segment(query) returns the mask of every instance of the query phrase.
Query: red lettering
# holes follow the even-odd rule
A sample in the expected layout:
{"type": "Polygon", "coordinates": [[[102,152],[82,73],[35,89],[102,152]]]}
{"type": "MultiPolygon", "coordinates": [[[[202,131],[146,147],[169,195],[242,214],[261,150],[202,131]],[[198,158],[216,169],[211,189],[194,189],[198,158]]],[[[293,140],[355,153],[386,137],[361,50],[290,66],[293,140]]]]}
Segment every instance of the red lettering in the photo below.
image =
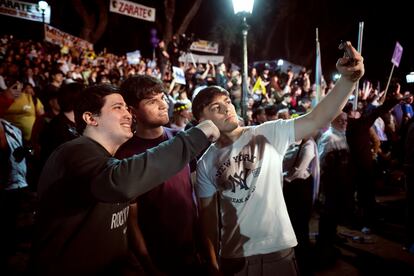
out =
{"type": "Polygon", "coordinates": [[[134,13],[133,12],[133,6],[131,5],[125,5],[127,6],[127,10],[128,14],[134,13]]]}
{"type": "Polygon", "coordinates": [[[123,7],[124,3],[122,2],[120,2],[120,5],[118,11],[121,12],[122,12],[123,7]]]}

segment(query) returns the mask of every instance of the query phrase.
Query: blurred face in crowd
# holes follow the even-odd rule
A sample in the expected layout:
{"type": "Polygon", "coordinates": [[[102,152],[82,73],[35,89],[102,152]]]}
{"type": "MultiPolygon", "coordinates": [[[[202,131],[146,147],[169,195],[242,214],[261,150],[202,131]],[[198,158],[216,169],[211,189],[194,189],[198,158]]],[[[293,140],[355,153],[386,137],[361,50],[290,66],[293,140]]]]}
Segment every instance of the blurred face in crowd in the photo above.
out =
{"type": "Polygon", "coordinates": [[[257,70],[254,66],[251,70],[251,76],[257,76],[257,70]]]}
{"type": "Polygon", "coordinates": [[[192,114],[190,110],[186,108],[187,109],[185,109],[180,112],[180,116],[188,120],[191,120],[192,118],[192,114]]]}
{"type": "Polygon", "coordinates": [[[168,105],[165,99],[164,93],[159,93],[157,94],[148,96],[148,97],[140,101],[135,111],[137,121],[146,126],[150,127],[157,127],[165,125],[169,122],[168,109],[168,105]]]}
{"type": "Polygon", "coordinates": [[[29,67],[26,71],[26,75],[29,77],[32,77],[33,75],[33,70],[30,68],[29,67]]]}
{"type": "Polygon", "coordinates": [[[221,132],[230,132],[234,130],[239,126],[239,122],[237,114],[234,106],[231,101],[230,97],[223,95],[218,95],[213,98],[212,102],[204,108],[200,118],[200,120],[209,120],[213,121],[220,131],[221,132]]]}
{"type": "Polygon", "coordinates": [[[347,115],[345,112],[341,112],[331,123],[332,127],[342,132],[346,131],[347,123],[347,115]]]}
{"type": "Polygon", "coordinates": [[[226,70],[226,65],[223,63],[222,63],[219,68],[220,71],[225,72],[226,70]]]}
{"type": "Polygon", "coordinates": [[[256,122],[261,124],[267,121],[267,117],[265,112],[263,109],[261,112],[257,114],[256,118],[256,122]]]}
{"type": "Polygon", "coordinates": [[[34,90],[31,84],[25,84],[23,88],[23,91],[22,92],[30,95],[34,95],[34,93],[35,95],[34,90]]]}
{"type": "Polygon", "coordinates": [[[414,96],[409,92],[405,92],[404,94],[405,102],[408,104],[412,104],[413,102],[414,96]]]}
{"type": "Polygon", "coordinates": [[[277,87],[280,85],[278,84],[279,78],[275,75],[271,77],[270,81],[270,85],[273,87],[277,87]]]}
{"type": "Polygon", "coordinates": [[[61,73],[55,73],[57,74],[53,75],[53,81],[58,83],[62,83],[63,81],[63,74],[61,73]]]}

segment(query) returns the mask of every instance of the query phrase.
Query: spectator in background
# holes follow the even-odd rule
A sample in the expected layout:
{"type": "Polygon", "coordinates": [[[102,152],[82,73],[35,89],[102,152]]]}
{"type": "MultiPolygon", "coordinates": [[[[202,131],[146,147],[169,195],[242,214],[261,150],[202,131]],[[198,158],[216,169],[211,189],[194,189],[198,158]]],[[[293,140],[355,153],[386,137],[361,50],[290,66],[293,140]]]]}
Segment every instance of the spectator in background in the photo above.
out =
{"type": "Polygon", "coordinates": [[[60,111],[60,108],[57,99],[58,91],[63,82],[64,78],[64,73],[59,70],[52,70],[54,71],[50,72],[50,76],[51,82],[45,87],[43,91],[40,91],[39,98],[42,102],[44,105],[45,112],[50,116],[52,117],[58,115],[60,111]]]}
{"type": "Polygon", "coordinates": [[[277,112],[276,107],[272,104],[267,104],[264,109],[265,109],[266,119],[266,121],[272,121],[277,119],[277,112]]]}
{"type": "Polygon", "coordinates": [[[177,35],[173,35],[171,40],[168,44],[167,50],[172,67],[173,66],[179,67],[180,66],[179,61],[180,54],[179,43],[177,35]]]}
{"type": "Polygon", "coordinates": [[[302,275],[311,275],[312,265],[311,244],[309,238],[309,225],[314,203],[317,199],[319,192],[319,158],[316,144],[313,138],[311,137],[290,145],[285,155],[283,162],[284,183],[283,190],[285,200],[290,219],[298,241],[298,245],[295,249],[295,253],[298,259],[298,264],[302,275]]]}
{"type": "Polygon", "coordinates": [[[23,83],[27,83],[31,84],[34,89],[39,89],[40,87],[40,85],[37,79],[38,78],[35,78],[33,70],[31,67],[26,67],[24,70],[23,80],[22,78],[23,83]]]}
{"type": "Polygon", "coordinates": [[[291,109],[291,105],[292,97],[290,93],[287,93],[282,96],[282,101],[278,104],[276,106],[276,111],[278,112],[279,110],[286,109],[290,110],[291,109]]]}
{"type": "Polygon", "coordinates": [[[219,63],[217,66],[216,75],[215,73],[216,84],[219,86],[225,88],[223,89],[228,89],[231,87],[232,83],[230,82],[229,81],[227,77],[227,72],[226,65],[223,63],[219,63]]]}
{"type": "MultiPolygon", "coordinates": [[[[15,98],[13,102],[8,108],[4,114],[4,119],[12,123],[16,126],[22,131],[23,137],[25,144],[27,144],[31,141],[32,131],[35,121],[37,117],[43,116],[44,110],[42,102],[36,97],[33,86],[29,83],[21,84],[18,80],[15,84],[19,86],[22,92],[15,98]]],[[[13,86],[14,84],[10,85],[13,86]]]]}
{"type": "Polygon", "coordinates": [[[404,145],[404,170],[406,177],[406,228],[407,238],[405,246],[410,253],[414,255],[414,145],[414,120],[412,117],[407,123],[407,134],[404,136],[406,137],[404,145]]]}
{"type": "Polygon", "coordinates": [[[169,60],[170,57],[167,51],[166,46],[164,40],[160,40],[156,49],[156,53],[157,63],[160,70],[161,78],[159,79],[163,80],[167,69],[167,67],[169,60]]]}
{"type": "Polygon", "coordinates": [[[2,90],[6,90],[8,88],[5,82],[5,78],[6,64],[2,62],[0,64],[0,89],[2,90]]]}
{"type": "Polygon", "coordinates": [[[0,118],[0,215],[2,219],[2,225],[0,228],[0,271],[6,275],[12,275],[13,271],[10,267],[10,257],[15,255],[19,239],[17,230],[18,222],[18,217],[25,199],[25,195],[28,185],[26,178],[26,174],[27,170],[25,157],[30,154],[23,144],[22,131],[5,120],[0,118]]]}
{"type": "Polygon", "coordinates": [[[263,106],[259,106],[255,109],[254,110],[252,116],[253,121],[253,125],[259,125],[267,121],[267,117],[266,114],[265,109],[263,106]]]}
{"type": "Polygon", "coordinates": [[[306,113],[310,111],[311,107],[311,100],[308,98],[301,98],[298,102],[298,104],[295,109],[296,113],[300,115],[306,114],[306,113]]]}
{"type": "Polygon", "coordinates": [[[191,120],[192,119],[191,108],[189,104],[187,103],[181,102],[179,101],[174,104],[174,107],[173,116],[170,123],[170,127],[175,130],[180,131],[184,130],[186,126],[191,120]]]}
{"type": "Polygon", "coordinates": [[[332,122],[330,128],[322,134],[318,141],[318,148],[320,164],[321,184],[321,194],[319,198],[321,203],[321,207],[319,223],[319,232],[316,245],[318,257],[320,257],[318,265],[328,265],[334,263],[339,254],[339,250],[334,247],[335,242],[338,240],[337,235],[337,227],[339,223],[350,222],[354,209],[354,189],[353,166],[346,137],[347,115],[345,112],[341,112],[332,122]]]}
{"type": "Polygon", "coordinates": [[[61,108],[60,113],[50,121],[40,135],[39,139],[40,153],[40,163],[44,164],[52,152],[61,144],[79,137],[79,135],[76,129],[74,113],[74,106],[79,103],[80,95],[84,87],[83,84],[77,83],[63,84],[59,90],[58,103],[61,108]]]}
{"type": "Polygon", "coordinates": [[[414,96],[408,91],[407,90],[404,94],[404,100],[401,106],[403,114],[403,120],[402,118],[403,124],[407,123],[410,119],[414,117],[414,113],[412,103],[413,105],[414,96]]]}
{"type": "Polygon", "coordinates": [[[357,111],[354,111],[350,102],[343,110],[348,114],[348,121],[346,133],[346,137],[355,170],[355,186],[357,194],[357,201],[363,225],[367,230],[373,227],[374,212],[376,207],[375,192],[375,160],[373,157],[373,149],[371,141],[372,135],[370,131],[375,121],[384,114],[392,110],[393,107],[399,103],[401,95],[392,91],[382,106],[366,111],[361,114],[357,111]]]}

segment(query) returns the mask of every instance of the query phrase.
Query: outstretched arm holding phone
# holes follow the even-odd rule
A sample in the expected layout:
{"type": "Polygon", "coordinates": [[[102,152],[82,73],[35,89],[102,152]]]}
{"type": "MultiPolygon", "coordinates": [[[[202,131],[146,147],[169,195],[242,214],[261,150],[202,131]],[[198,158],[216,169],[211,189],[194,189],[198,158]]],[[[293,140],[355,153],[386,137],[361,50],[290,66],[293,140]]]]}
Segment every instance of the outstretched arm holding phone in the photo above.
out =
{"type": "Polygon", "coordinates": [[[298,141],[311,135],[315,130],[323,127],[333,120],[340,112],[346,103],[349,97],[354,90],[357,82],[364,74],[364,67],[363,58],[357,50],[352,46],[350,42],[341,43],[341,48],[345,51],[344,56],[337,61],[336,67],[341,76],[332,90],[326,97],[322,99],[320,103],[309,113],[296,119],[295,124],[295,139],[298,141]]]}

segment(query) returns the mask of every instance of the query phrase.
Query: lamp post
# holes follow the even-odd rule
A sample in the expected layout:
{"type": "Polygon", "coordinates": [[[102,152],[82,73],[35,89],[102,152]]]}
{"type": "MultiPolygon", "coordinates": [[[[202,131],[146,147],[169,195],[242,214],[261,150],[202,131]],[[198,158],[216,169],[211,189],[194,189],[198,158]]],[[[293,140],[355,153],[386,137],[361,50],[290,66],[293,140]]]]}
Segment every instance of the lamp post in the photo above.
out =
{"type": "Polygon", "coordinates": [[[234,12],[236,15],[240,15],[242,18],[242,24],[241,24],[243,44],[243,64],[242,85],[242,89],[241,110],[241,114],[246,126],[248,123],[247,113],[248,105],[248,68],[247,45],[247,37],[249,26],[246,21],[246,17],[252,13],[253,5],[255,0],[232,0],[233,4],[234,12]]]}
{"type": "Polygon", "coordinates": [[[45,10],[47,9],[48,5],[49,4],[45,1],[39,1],[38,4],[40,11],[41,9],[42,15],[42,22],[44,25],[45,21],[45,10]]]}

